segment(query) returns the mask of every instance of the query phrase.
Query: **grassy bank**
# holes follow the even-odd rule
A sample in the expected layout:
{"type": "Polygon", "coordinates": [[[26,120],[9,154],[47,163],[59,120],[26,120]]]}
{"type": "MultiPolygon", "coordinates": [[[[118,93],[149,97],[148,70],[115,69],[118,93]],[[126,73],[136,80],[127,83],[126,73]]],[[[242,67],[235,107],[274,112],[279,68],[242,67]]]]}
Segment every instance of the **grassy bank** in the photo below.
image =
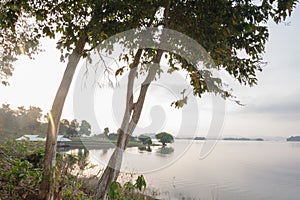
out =
{"type": "MultiPolygon", "coordinates": [[[[117,142],[117,140],[110,140],[98,139],[94,137],[88,137],[84,138],[71,138],[72,141],[65,143],[68,145],[72,148],[80,148],[97,149],[114,148],[117,142]]],[[[138,147],[143,146],[143,144],[139,142],[134,141],[130,141],[127,147],[138,147]]]]}
{"type": "MultiPolygon", "coordinates": [[[[41,179],[42,171],[42,164],[44,153],[43,147],[38,147],[35,143],[31,143],[27,141],[20,141],[10,140],[0,145],[0,199],[6,199],[10,200],[19,199],[38,199],[38,190],[41,179]]],[[[86,160],[74,155],[64,154],[57,154],[57,161],[56,174],[59,175],[55,180],[55,195],[57,199],[78,199],[92,200],[95,195],[99,178],[97,175],[89,176],[84,175],[84,170],[93,167],[86,160]]],[[[130,199],[145,200],[152,200],[156,199],[145,194],[146,182],[141,175],[139,179],[127,181],[125,184],[122,184],[115,182],[110,186],[109,199],[122,199],[126,200],[130,199]]]]}

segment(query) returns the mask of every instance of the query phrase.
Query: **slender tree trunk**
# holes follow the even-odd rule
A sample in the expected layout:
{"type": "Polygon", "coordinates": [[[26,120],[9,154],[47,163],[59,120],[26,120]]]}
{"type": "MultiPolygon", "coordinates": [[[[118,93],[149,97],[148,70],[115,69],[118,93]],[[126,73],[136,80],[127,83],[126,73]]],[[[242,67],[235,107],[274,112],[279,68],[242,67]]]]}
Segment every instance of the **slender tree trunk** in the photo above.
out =
{"type": "MultiPolygon", "coordinates": [[[[110,159],[108,164],[101,177],[98,184],[97,193],[95,199],[99,200],[102,196],[106,200],[106,195],[108,191],[110,183],[117,180],[118,176],[120,172],[123,155],[131,136],[139,120],[141,114],[147,91],[151,83],[155,77],[157,68],[151,67],[145,80],[142,84],[137,102],[133,104],[133,84],[135,76],[137,65],[131,69],[128,79],[127,94],[127,100],[125,112],[123,120],[121,127],[118,131],[118,139],[116,147],[110,159]]],[[[159,49],[155,60],[158,64],[161,59],[163,51],[159,49]]]]}
{"type": "Polygon", "coordinates": [[[78,41],[76,47],[73,51],[69,58],[69,60],[65,71],[60,85],[57,92],[53,103],[52,108],[48,115],[48,123],[46,145],[45,150],[45,154],[43,164],[43,171],[42,180],[40,185],[39,198],[42,200],[54,200],[54,188],[55,168],[56,154],[57,136],[59,127],[60,119],[62,112],[65,100],[69,90],[75,71],[82,54],[85,44],[86,37],[82,36],[78,41]]]}
{"type": "MultiPolygon", "coordinates": [[[[119,135],[117,144],[115,149],[110,159],[108,164],[101,177],[99,181],[96,195],[94,200],[98,200],[102,197],[107,200],[107,195],[109,187],[112,182],[117,180],[118,176],[120,172],[123,155],[123,153],[126,148],[132,134],[140,118],[146,95],[149,87],[151,83],[154,79],[158,69],[153,66],[149,70],[148,74],[144,81],[141,85],[140,93],[137,102],[133,104],[133,85],[138,66],[142,52],[141,48],[136,53],[133,64],[128,77],[127,92],[126,106],[124,115],[121,127],[118,131],[119,135]]],[[[168,27],[169,23],[168,19],[169,15],[171,0],[169,0],[164,11],[164,21],[165,27],[168,27]]],[[[159,64],[164,50],[159,49],[154,59],[154,63],[159,64]]],[[[164,42],[166,38],[162,37],[162,42],[164,42]]]]}
{"type": "Polygon", "coordinates": [[[140,48],[136,53],[133,64],[128,76],[127,90],[126,105],[125,110],[121,127],[118,131],[118,139],[117,143],[116,148],[113,153],[106,168],[103,173],[99,181],[97,190],[96,199],[103,197],[105,198],[105,195],[108,191],[110,183],[116,180],[118,176],[120,171],[123,153],[126,147],[126,137],[128,137],[127,131],[130,120],[130,117],[134,107],[133,100],[133,87],[138,65],[142,54],[142,50],[140,48]]]}

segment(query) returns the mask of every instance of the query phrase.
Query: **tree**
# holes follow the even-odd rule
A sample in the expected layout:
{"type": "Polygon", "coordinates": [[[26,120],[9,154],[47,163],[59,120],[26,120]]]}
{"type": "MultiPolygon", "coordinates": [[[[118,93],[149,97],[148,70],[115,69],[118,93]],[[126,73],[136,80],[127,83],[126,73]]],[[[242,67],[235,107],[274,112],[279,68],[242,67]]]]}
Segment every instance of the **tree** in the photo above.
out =
{"type": "MultiPolygon", "coordinates": [[[[186,50],[186,54],[195,56],[198,62],[192,63],[172,51],[168,51],[157,48],[149,49],[138,49],[134,52],[132,51],[125,56],[131,57],[127,67],[129,71],[128,78],[126,104],[123,120],[120,129],[118,130],[119,136],[116,148],[111,157],[106,168],[103,173],[99,182],[96,198],[104,196],[108,189],[108,186],[111,182],[116,180],[119,174],[124,151],[140,117],[147,91],[151,83],[161,71],[152,67],[146,67],[142,64],[149,63],[160,63],[163,53],[169,65],[169,73],[180,70],[187,72],[194,95],[200,97],[205,93],[213,93],[220,96],[225,99],[232,99],[238,103],[240,102],[235,99],[230,89],[224,87],[225,85],[222,79],[214,77],[209,70],[198,70],[194,65],[199,62],[203,62],[207,69],[213,67],[211,60],[213,60],[217,70],[221,70],[226,72],[242,84],[252,86],[256,84],[257,80],[256,76],[257,72],[262,70],[262,54],[265,48],[265,44],[269,35],[266,23],[269,19],[273,19],[277,23],[286,19],[296,5],[297,0],[283,1],[267,0],[262,2],[237,0],[229,1],[185,1],[179,0],[175,1],[165,0],[160,2],[159,6],[154,8],[156,11],[147,24],[136,28],[155,27],[162,28],[156,33],[162,36],[158,42],[168,44],[182,50],[186,50]],[[203,55],[199,52],[188,49],[177,38],[163,38],[164,34],[164,27],[175,30],[188,36],[203,46],[209,54],[203,55]],[[138,98],[133,98],[133,88],[134,80],[141,70],[146,76],[145,80],[141,85],[138,98]],[[247,56],[240,56],[239,51],[244,51],[247,56]],[[133,99],[137,99],[134,103],[133,99]]],[[[176,101],[172,104],[178,109],[187,103],[187,97],[183,93],[183,98],[176,101]]],[[[121,74],[127,68],[120,68],[115,75],[121,74]]],[[[150,5],[147,9],[152,9],[150,5]]]]}
{"type": "Polygon", "coordinates": [[[108,138],[109,140],[116,141],[118,138],[119,137],[117,133],[110,133],[108,136],[108,138]]]}
{"type": "MultiPolygon", "coordinates": [[[[13,68],[11,63],[16,60],[18,55],[23,54],[31,56],[32,54],[37,53],[40,40],[43,37],[55,38],[56,33],[62,35],[61,39],[58,43],[58,46],[64,54],[62,58],[69,58],[65,73],[54,100],[49,116],[44,160],[43,165],[43,174],[40,191],[40,199],[53,199],[54,193],[53,181],[55,176],[53,168],[55,164],[56,154],[56,142],[60,118],[62,110],[75,70],[80,58],[83,54],[83,50],[88,38],[85,30],[88,30],[86,17],[91,16],[88,5],[85,5],[84,1],[70,2],[61,2],[55,1],[49,2],[23,1],[1,1],[0,11],[1,15],[0,24],[1,30],[0,39],[5,42],[0,45],[1,63],[1,76],[7,79],[12,73],[13,68]]],[[[1,82],[7,85],[7,80],[1,82]]]]}
{"type": "Polygon", "coordinates": [[[140,150],[146,150],[150,152],[152,151],[150,146],[152,143],[152,141],[150,137],[145,135],[141,135],[138,137],[138,141],[139,140],[145,145],[147,145],[147,147],[146,149],[143,145],[143,147],[139,147],[140,150]]]}
{"type": "MultiPolygon", "coordinates": [[[[102,41],[115,34],[132,28],[151,27],[163,27],[173,29],[183,33],[197,41],[207,50],[217,66],[217,69],[223,69],[243,84],[253,86],[256,82],[256,72],[261,70],[261,55],[264,51],[264,45],[268,38],[268,30],[265,24],[268,19],[273,18],[277,23],[289,16],[295,5],[297,0],[283,1],[266,0],[256,4],[251,1],[236,0],[232,1],[172,1],[167,0],[159,1],[143,0],[135,2],[129,1],[50,1],[12,1],[1,1],[0,14],[1,38],[8,38],[12,35],[12,39],[2,39],[0,51],[1,56],[14,55],[9,52],[21,52],[12,58],[7,57],[3,60],[10,64],[19,54],[32,55],[38,51],[39,39],[43,37],[55,38],[55,36],[61,36],[57,46],[62,52],[62,59],[68,59],[67,67],[56,95],[49,116],[43,176],[40,191],[40,199],[53,199],[53,186],[56,149],[56,141],[60,119],[65,100],[76,68],[80,58],[96,47],[102,41]],[[245,50],[246,58],[241,58],[238,54],[238,50],[245,50]],[[23,42],[19,48],[17,44],[18,39],[23,42]],[[28,23],[19,23],[25,18],[28,23]]],[[[154,63],[159,63],[163,54],[167,54],[171,72],[182,69],[188,72],[194,95],[200,96],[206,92],[213,92],[220,95],[224,98],[232,98],[230,91],[221,89],[222,81],[218,79],[211,79],[213,87],[210,91],[204,80],[209,75],[205,71],[201,73],[194,68],[192,64],[173,52],[165,52],[156,48],[152,49],[140,49],[135,52],[130,52],[134,58],[132,64],[127,66],[129,73],[125,114],[120,128],[117,149],[113,154],[99,182],[97,197],[103,196],[107,190],[110,183],[118,177],[122,158],[122,151],[126,149],[127,143],[139,120],[148,88],[155,77],[157,71],[152,68],[148,70],[144,68],[148,74],[146,80],[142,86],[138,100],[134,104],[133,99],[132,85],[138,69],[143,69],[141,64],[143,58],[147,58],[154,63]]],[[[11,75],[11,65],[5,65],[9,67],[1,68],[5,78],[11,75]]],[[[173,103],[176,107],[180,107],[186,103],[186,97],[173,103]]],[[[175,44],[181,41],[167,41],[175,44]]]]}
{"type": "Polygon", "coordinates": [[[107,137],[109,133],[109,128],[107,127],[105,128],[104,129],[104,135],[107,137]]]}
{"type": "Polygon", "coordinates": [[[79,132],[78,134],[79,128],[79,124],[77,120],[75,119],[73,119],[70,123],[69,128],[67,130],[67,135],[73,137],[79,136],[79,132]]]}
{"type": "Polygon", "coordinates": [[[40,122],[42,115],[42,110],[39,108],[34,106],[30,106],[27,110],[24,106],[20,106],[16,112],[16,120],[18,123],[18,128],[24,132],[31,134],[35,132],[39,132],[37,133],[40,134],[42,133],[39,133],[40,127],[40,122]]]}
{"type": "Polygon", "coordinates": [[[152,141],[150,137],[145,135],[141,135],[137,137],[139,138],[138,139],[145,145],[149,145],[148,146],[152,144],[152,141]]]}
{"type": "Polygon", "coordinates": [[[83,135],[90,136],[91,132],[91,125],[85,120],[83,120],[82,119],[81,124],[79,128],[79,135],[83,135]]]}
{"type": "Polygon", "coordinates": [[[59,130],[60,134],[65,135],[67,135],[67,130],[69,129],[70,123],[67,119],[62,119],[60,122],[59,130]]]}
{"type": "Polygon", "coordinates": [[[42,116],[42,112],[41,108],[33,106],[30,106],[28,110],[26,110],[26,114],[27,122],[26,127],[28,130],[28,131],[32,132],[36,130],[40,130],[40,121],[42,116]]]}
{"type": "Polygon", "coordinates": [[[0,107],[0,129],[3,134],[4,137],[19,136],[25,134],[39,134],[43,133],[44,125],[45,124],[41,123],[42,111],[39,107],[31,106],[27,110],[24,106],[20,106],[16,109],[11,109],[9,104],[3,104],[1,109],[0,107]]]}
{"type": "Polygon", "coordinates": [[[27,14],[28,13],[22,13],[22,9],[19,7],[18,2],[10,1],[1,1],[0,4],[0,54],[0,83],[6,86],[9,85],[8,78],[12,76],[14,68],[12,63],[17,60],[17,57],[22,54],[33,58],[33,55],[39,51],[39,44],[38,40],[40,39],[41,35],[33,31],[33,30],[38,28],[38,25],[32,22],[27,14]]]}
{"type": "Polygon", "coordinates": [[[10,108],[10,104],[2,104],[2,108],[0,108],[0,123],[1,133],[7,134],[5,133],[7,132],[11,132],[16,131],[15,128],[19,126],[18,125],[16,119],[16,112],[10,108]]]}
{"type": "Polygon", "coordinates": [[[155,135],[156,139],[158,139],[159,142],[161,142],[163,146],[166,146],[167,143],[173,143],[174,141],[174,139],[172,135],[166,132],[162,132],[160,133],[159,133],[155,135]]]}
{"type": "Polygon", "coordinates": [[[30,56],[38,51],[40,38],[46,37],[53,38],[57,36],[61,37],[57,44],[62,53],[61,60],[68,59],[68,63],[60,85],[58,89],[49,114],[46,144],[43,166],[44,167],[40,191],[40,199],[54,199],[54,192],[53,181],[55,176],[54,171],[56,156],[56,142],[60,119],[65,100],[67,95],[78,63],[81,57],[85,56],[101,42],[105,39],[120,32],[136,27],[147,22],[152,14],[152,6],[149,10],[149,5],[153,6],[153,2],[146,0],[139,1],[134,4],[129,1],[99,1],[95,0],[89,1],[80,0],[76,1],[53,1],[49,2],[45,1],[37,2],[38,1],[13,0],[9,1],[1,1],[0,14],[1,39],[0,47],[1,63],[6,64],[0,67],[0,78],[4,77],[3,84],[8,84],[6,80],[12,73],[13,68],[11,63],[15,61],[18,55],[23,54],[30,56]],[[89,48],[84,49],[87,43],[89,48]],[[26,23],[20,23],[26,20],[26,23]]]}

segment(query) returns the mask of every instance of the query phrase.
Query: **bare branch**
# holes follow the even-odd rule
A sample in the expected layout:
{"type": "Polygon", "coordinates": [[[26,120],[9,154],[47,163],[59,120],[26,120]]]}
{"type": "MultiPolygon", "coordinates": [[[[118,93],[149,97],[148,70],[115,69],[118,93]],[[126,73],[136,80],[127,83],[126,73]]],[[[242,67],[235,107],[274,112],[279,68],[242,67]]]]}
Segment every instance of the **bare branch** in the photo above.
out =
{"type": "Polygon", "coordinates": [[[141,56],[143,51],[142,49],[138,49],[137,53],[135,55],[134,60],[130,69],[129,75],[128,76],[127,93],[126,102],[126,106],[121,127],[118,132],[119,132],[119,135],[117,145],[119,147],[122,149],[124,149],[126,148],[126,144],[124,139],[122,139],[124,135],[128,136],[128,125],[130,121],[131,115],[132,112],[134,107],[133,100],[133,89],[134,81],[141,56]]]}
{"type": "MultiPolygon", "coordinates": [[[[162,49],[158,49],[158,50],[153,62],[157,64],[156,68],[155,66],[150,67],[148,74],[141,86],[140,93],[137,101],[134,105],[134,111],[128,126],[128,134],[132,134],[139,120],[144,103],[146,95],[146,94],[151,83],[154,79],[156,74],[159,69],[159,64],[161,60],[164,51],[162,49]]],[[[168,22],[170,6],[171,1],[169,0],[165,9],[164,14],[164,19],[165,27],[169,26],[168,25],[168,22]]],[[[162,42],[166,41],[164,37],[163,38],[164,34],[162,32],[162,42]]],[[[130,137],[126,138],[126,145],[129,141],[129,138],[130,137]]]]}

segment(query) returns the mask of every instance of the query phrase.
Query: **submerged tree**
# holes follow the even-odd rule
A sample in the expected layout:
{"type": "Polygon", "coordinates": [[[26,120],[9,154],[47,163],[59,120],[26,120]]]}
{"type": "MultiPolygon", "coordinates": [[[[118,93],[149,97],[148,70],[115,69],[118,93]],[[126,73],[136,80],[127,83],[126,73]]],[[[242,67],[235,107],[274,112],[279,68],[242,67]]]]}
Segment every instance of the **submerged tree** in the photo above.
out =
{"type": "Polygon", "coordinates": [[[171,134],[164,132],[160,132],[162,133],[159,133],[155,135],[156,139],[158,139],[158,141],[162,143],[163,146],[166,146],[168,142],[169,143],[173,143],[174,142],[174,138],[171,134]]]}
{"type": "Polygon", "coordinates": [[[140,140],[144,145],[148,145],[148,146],[152,144],[152,141],[150,137],[145,135],[140,135],[139,137],[138,135],[138,140],[140,140]]]}

